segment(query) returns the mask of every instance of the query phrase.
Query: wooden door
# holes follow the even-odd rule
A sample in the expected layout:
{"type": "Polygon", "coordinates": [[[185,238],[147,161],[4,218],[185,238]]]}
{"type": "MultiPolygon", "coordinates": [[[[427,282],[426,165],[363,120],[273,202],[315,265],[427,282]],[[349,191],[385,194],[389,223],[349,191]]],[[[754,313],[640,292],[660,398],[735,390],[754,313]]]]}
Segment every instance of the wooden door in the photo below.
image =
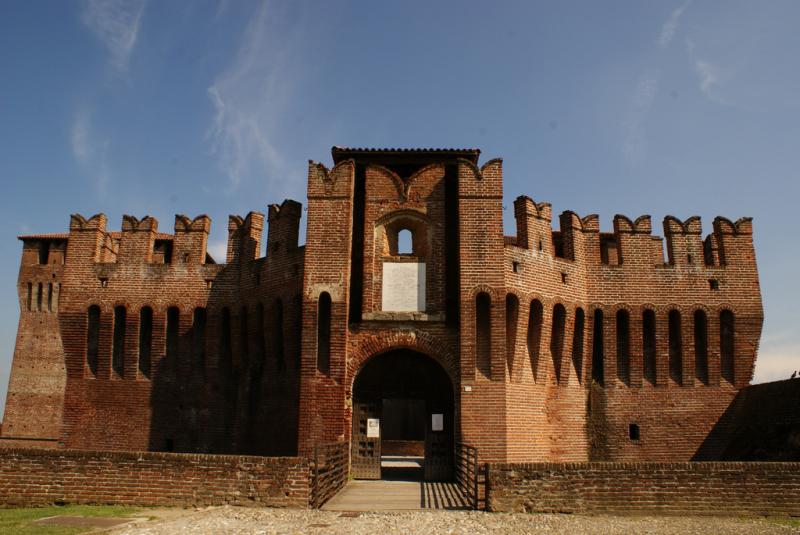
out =
{"type": "Polygon", "coordinates": [[[380,424],[380,402],[355,402],[353,413],[352,454],[352,469],[353,477],[357,479],[381,479],[380,424]],[[378,422],[377,436],[372,436],[369,430],[370,420],[378,422]]]}

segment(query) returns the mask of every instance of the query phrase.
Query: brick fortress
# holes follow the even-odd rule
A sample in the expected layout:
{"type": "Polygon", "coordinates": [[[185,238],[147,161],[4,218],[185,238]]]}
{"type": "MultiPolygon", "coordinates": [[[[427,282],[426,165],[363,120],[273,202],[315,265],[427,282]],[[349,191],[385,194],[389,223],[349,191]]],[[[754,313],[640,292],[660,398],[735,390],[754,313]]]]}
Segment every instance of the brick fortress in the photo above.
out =
{"type": "Polygon", "coordinates": [[[482,460],[505,462],[552,461],[681,461],[718,457],[723,452],[712,431],[739,391],[751,381],[763,318],[750,219],[715,218],[712,232],[703,238],[699,217],[663,220],[664,238],[653,235],[650,216],[613,218],[613,233],[600,232],[598,216],[562,212],[553,231],[551,205],[520,196],[514,203],[517,236],[504,236],[502,162],[493,159],[480,166],[478,149],[357,149],[333,147],[333,168],[309,162],[306,242],[298,247],[301,204],[290,200],[268,207],[265,257],[259,258],[265,215],[230,216],[226,263],[217,263],[206,251],[210,218],[176,216],[173,234],[161,233],[155,218],[123,216],[121,232],[108,230],[106,217],[72,215],[68,233],[24,236],[18,287],[21,313],[0,445],[79,449],[309,455],[317,442],[350,442],[352,470],[357,477],[379,477],[381,454],[423,454],[428,478],[446,478],[452,471],[454,442],[476,445],[482,460]]]}

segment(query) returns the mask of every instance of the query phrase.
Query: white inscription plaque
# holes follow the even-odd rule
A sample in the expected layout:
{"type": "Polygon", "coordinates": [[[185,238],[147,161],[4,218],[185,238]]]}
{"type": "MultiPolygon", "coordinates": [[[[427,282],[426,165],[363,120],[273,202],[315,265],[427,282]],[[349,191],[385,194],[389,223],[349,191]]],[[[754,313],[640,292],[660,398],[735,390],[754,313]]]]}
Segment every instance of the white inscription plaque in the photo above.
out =
{"type": "Polygon", "coordinates": [[[426,263],[398,262],[383,262],[382,294],[382,310],[389,312],[425,312],[425,300],[426,286],[425,288],[426,268],[426,263]]]}

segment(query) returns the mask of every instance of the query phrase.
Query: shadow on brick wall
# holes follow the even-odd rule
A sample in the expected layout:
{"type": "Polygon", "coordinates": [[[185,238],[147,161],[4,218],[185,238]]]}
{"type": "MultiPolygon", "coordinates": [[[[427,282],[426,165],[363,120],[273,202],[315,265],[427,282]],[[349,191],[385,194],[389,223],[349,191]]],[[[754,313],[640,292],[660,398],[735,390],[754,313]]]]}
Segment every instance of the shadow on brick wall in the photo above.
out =
{"type": "Polygon", "coordinates": [[[299,384],[299,300],[295,294],[297,286],[268,276],[265,258],[243,264],[230,264],[217,273],[201,319],[181,309],[180,336],[152,371],[151,408],[149,451],[263,455],[296,455],[299,384]]]}
{"type": "Polygon", "coordinates": [[[693,458],[696,461],[800,461],[800,378],[749,386],[742,389],[709,434],[693,458]]]}

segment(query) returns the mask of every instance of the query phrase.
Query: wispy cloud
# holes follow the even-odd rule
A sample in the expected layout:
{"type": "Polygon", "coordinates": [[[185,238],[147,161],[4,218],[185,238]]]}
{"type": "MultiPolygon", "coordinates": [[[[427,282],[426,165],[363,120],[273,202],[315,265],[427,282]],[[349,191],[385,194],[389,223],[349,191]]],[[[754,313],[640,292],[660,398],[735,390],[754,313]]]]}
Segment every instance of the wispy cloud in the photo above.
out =
{"type": "MultiPolygon", "coordinates": [[[[646,129],[647,119],[658,91],[660,75],[660,71],[655,68],[649,68],[638,79],[627,112],[624,117],[622,125],[622,153],[626,161],[633,166],[642,163],[647,155],[647,134],[646,129]]],[[[683,4],[673,10],[662,26],[657,42],[661,49],[667,48],[673,39],[678,29],[681,17],[691,4],[692,0],[685,0],[683,4]]]]}
{"type": "Polygon", "coordinates": [[[719,68],[707,61],[700,60],[696,60],[694,64],[695,71],[696,71],[700,78],[700,87],[703,93],[709,95],[711,90],[719,81],[719,68]]]}
{"type": "Polygon", "coordinates": [[[721,104],[726,104],[725,100],[719,96],[715,90],[722,80],[722,70],[718,65],[698,56],[694,42],[687,39],[687,49],[692,67],[698,78],[700,91],[711,101],[721,104]]]}
{"type": "Polygon", "coordinates": [[[280,18],[270,11],[271,4],[264,3],[257,10],[245,29],[239,49],[228,68],[218,76],[207,91],[214,109],[214,117],[208,134],[211,144],[211,151],[218,159],[221,168],[228,178],[231,189],[236,189],[242,181],[252,178],[271,181],[274,186],[283,185],[279,180],[284,180],[287,167],[282,151],[277,147],[282,119],[291,103],[291,96],[300,76],[297,58],[293,51],[291,35],[286,34],[287,24],[281,24],[272,19],[280,18]]]}
{"type": "Polygon", "coordinates": [[[141,18],[144,11],[146,0],[84,0],[84,6],[82,14],[82,21],[102,44],[107,50],[110,56],[110,61],[114,68],[121,72],[127,71],[130,56],[136,44],[141,18]]]}
{"type": "Polygon", "coordinates": [[[89,126],[90,119],[88,113],[84,112],[79,112],[74,119],[71,132],[71,145],[74,158],[81,164],[88,162],[90,158],[91,150],[89,143],[89,126]]]}
{"type": "Polygon", "coordinates": [[[680,19],[682,15],[691,4],[691,0],[686,0],[682,5],[673,10],[668,18],[663,25],[658,41],[660,48],[664,49],[670,44],[678,28],[680,19]]]}
{"type": "Polygon", "coordinates": [[[86,110],[79,110],[74,117],[70,133],[70,144],[73,156],[76,162],[81,168],[83,172],[91,176],[98,194],[103,194],[110,179],[106,158],[108,141],[104,139],[98,139],[93,129],[92,114],[86,110]]]}
{"type": "Polygon", "coordinates": [[[646,127],[646,121],[658,89],[659,79],[659,74],[658,70],[652,70],[640,76],[634,91],[630,105],[623,124],[623,144],[622,149],[625,159],[632,164],[639,164],[645,159],[647,151],[646,127]]]}

